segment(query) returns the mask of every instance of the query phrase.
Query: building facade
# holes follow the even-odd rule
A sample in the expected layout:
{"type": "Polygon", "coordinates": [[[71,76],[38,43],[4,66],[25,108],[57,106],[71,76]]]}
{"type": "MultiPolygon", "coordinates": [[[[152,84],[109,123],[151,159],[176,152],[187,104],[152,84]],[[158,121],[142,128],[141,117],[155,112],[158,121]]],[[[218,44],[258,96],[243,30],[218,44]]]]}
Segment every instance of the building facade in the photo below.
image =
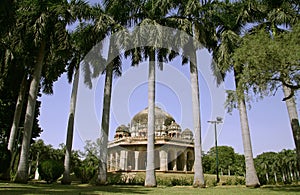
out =
{"type": "MultiPolygon", "coordinates": [[[[194,159],[194,149],[193,134],[191,130],[186,129],[182,132],[180,125],[176,123],[176,122],[172,116],[158,107],[155,107],[155,167],[157,171],[167,172],[170,171],[185,171],[183,172],[193,171],[194,159]]],[[[148,114],[148,107],[135,115],[127,126],[122,125],[117,128],[113,141],[109,142],[108,147],[108,171],[145,171],[146,167],[147,138],[148,114]]]]}

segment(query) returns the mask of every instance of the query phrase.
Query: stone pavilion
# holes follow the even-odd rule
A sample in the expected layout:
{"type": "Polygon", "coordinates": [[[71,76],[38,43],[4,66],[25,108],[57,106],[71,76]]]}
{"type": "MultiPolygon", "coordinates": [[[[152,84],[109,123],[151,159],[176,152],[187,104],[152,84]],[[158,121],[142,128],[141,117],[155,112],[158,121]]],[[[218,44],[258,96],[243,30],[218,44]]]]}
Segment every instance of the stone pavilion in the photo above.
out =
{"type": "MultiPolygon", "coordinates": [[[[182,130],[180,125],[176,123],[173,117],[159,107],[155,107],[155,167],[157,171],[168,172],[192,172],[194,163],[194,148],[193,135],[192,131],[188,129],[182,130]]],[[[135,115],[127,126],[123,125],[117,127],[116,132],[114,136],[114,140],[108,143],[108,171],[145,171],[146,167],[147,138],[148,112],[148,107],[135,115]]]]}

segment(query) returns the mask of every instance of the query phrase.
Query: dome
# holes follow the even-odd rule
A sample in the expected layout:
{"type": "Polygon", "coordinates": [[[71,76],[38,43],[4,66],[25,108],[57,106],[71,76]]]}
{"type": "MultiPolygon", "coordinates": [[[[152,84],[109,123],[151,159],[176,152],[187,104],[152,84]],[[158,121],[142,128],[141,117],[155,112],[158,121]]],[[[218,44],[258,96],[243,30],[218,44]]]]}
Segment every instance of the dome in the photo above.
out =
{"type": "MultiPolygon", "coordinates": [[[[148,118],[148,107],[138,113],[132,118],[132,122],[138,122],[142,123],[147,122],[148,118]]],[[[168,118],[174,121],[175,121],[173,117],[171,115],[160,108],[156,106],[155,107],[155,118],[158,119],[166,119],[168,118]]]]}
{"type": "Polygon", "coordinates": [[[168,131],[181,131],[181,129],[180,125],[173,121],[172,121],[170,125],[168,127],[168,131]]]}
{"type": "MultiPolygon", "coordinates": [[[[131,132],[137,132],[143,130],[147,130],[148,124],[148,107],[138,113],[132,118],[131,123],[131,132]]],[[[160,108],[156,106],[155,107],[155,130],[157,131],[161,131],[166,129],[165,122],[171,121],[175,121],[173,117],[171,115],[160,108]]]]}
{"type": "Polygon", "coordinates": [[[117,126],[116,132],[128,132],[129,134],[129,128],[127,126],[123,125],[122,125],[118,127],[117,126]]]}
{"type": "Polygon", "coordinates": [[[185,129],[182,133],[182,135],[181,133],[182,138],[187,139],[192,139],[193,137],[193,132],[189,129],[185,129]]]}

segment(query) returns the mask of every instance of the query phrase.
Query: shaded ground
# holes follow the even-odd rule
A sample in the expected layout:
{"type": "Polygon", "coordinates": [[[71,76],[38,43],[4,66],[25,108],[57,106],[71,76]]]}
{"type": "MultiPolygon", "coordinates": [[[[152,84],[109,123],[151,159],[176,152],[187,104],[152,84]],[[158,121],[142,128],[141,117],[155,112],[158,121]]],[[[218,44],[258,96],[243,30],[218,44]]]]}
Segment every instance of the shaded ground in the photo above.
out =
{"type": "Polygon", "coordinates": [[[3,182],[0,182],[0,194],[25,194],[62,194],[66,195],[71,194],[186,194],[214,194],[218,195],[229,194],[248,194],[250,195],[255,194],[259,195],[266,194],[300,194],[300,185],[274,186],[265,186],[256,189],[252,188],[247,188],[243,186],[225,186],[211,187],[204,189],[196,189],[189,186],[181,187],[169,187],[159,186],[156,188],[146,188],[142,186],[119,185],[103,186],[94,186],[83,184],[64,185],[58,184],[45,184],[39,183],[19,184],[3,182]]]}

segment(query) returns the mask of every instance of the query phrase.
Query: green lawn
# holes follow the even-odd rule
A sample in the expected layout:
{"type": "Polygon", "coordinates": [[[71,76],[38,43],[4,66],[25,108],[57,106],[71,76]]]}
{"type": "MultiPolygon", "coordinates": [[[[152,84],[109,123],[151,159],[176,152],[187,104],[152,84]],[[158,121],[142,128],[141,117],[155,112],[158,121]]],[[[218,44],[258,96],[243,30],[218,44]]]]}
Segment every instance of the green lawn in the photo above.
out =
{"type": "Polygon", "coordinates": [[[216,195],[231,194],[249,195],[278,194],[278,195],[285,194],[300,194],[300,185],[280,186],[265,186],[256,189],[252,188],[247,188],[243,186],[223,186],[211,187],[204,189],[196,189],[188,186],[182,187],[169,187],[159,186],[155,188],[146,188],[142,186],[119,185],[103,186],[95,186],[79,184],[75,184],[68,186],[63,185],[59,184],[45,184],[39,183],[19,184],[0,182],[0,194],[62,194],[66,195],[71,194],[157,194],[182,194],[186,195],[191,194],[212,194],[216,195]]]}

